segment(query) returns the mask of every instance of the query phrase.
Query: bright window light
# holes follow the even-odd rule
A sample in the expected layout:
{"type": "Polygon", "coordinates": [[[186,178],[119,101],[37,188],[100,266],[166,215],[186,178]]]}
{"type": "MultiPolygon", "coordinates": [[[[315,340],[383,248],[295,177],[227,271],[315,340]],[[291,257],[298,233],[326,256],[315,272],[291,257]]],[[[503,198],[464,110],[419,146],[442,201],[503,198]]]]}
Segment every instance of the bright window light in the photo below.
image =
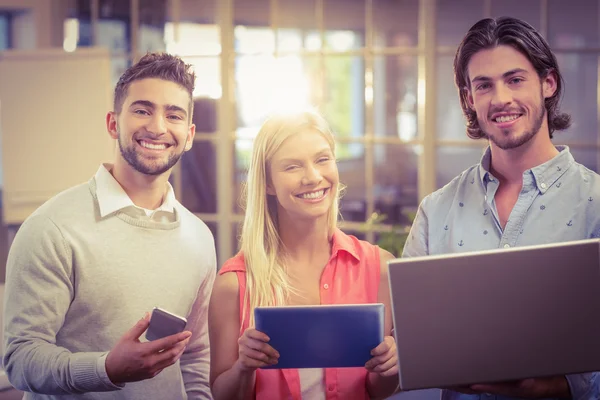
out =
{"type": "Polygon", "coordinates": [[[72,52],[76,50],[79,37],[79,20],[75,18],[69,18],[64,21],[63,28],[64,36],[63,45],[63,49],[68,52],[72,52]]]}
{"type": "Polygon", "coordinates": [[[173,54],[179,55],[185,62],[192,65],[196,75],[195,88],[193,94],[194,97],[199,97],[216,99],[221,98],[222,94],[220,63],[219,56],[221,52],[220,35],[218,25],[188,23],[184,22],[178,25],[177,32],[174,23],[166,23],[165,27],[164,40],[167,52],[173,54]]]}
{"type": "Polygon", "coordinates": [[[350,31],[337,31],[333,32],[327,33],[327,43],[331,46],[332,50],[341,52],[350,50],[354,47],[355,43],[355,36],[354,32],[350,31]]]}

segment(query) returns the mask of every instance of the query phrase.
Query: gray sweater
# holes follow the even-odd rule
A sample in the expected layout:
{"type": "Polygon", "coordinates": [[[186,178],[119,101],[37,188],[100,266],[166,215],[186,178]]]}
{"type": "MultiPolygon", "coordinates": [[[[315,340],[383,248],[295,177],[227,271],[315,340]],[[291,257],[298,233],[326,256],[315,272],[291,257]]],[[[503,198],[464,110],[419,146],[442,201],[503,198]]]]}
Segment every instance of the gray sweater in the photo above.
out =
{"type": "Polygon", "coordinates": [[[213,236],[205,224],[176,201],[176,221],[164,223],[136,219],[120,211],[100,218],[94,178],[88,183],[77,186],[59,194],[43,205],[20,226],[8,256],[4,313],[4,364],[11,382],[16,387],[27,392],[25,399],[186,399],[211,399],[209,385],[209,349],[207,319],[208,304],[216,271],[216,258],[213,236]],[[103,363],[106,354],[116,343],[121,336],[155,306],[188,318],[187,327],[193,334],[186,351],[177,363],[165,369],[153,379],[127,384],[122,388],[111,384],[106,375],[103,363]]]}

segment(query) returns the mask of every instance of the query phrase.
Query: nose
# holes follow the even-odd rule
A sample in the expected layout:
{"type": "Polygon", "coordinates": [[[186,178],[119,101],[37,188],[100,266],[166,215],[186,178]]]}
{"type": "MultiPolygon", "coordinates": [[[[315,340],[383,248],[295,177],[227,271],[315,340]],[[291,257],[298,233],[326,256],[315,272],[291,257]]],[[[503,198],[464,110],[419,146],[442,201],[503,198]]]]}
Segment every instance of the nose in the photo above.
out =
{"type": "Polygon", "coordinates": [[[301,183],[304,185],[313,185],[318,183],[322,180],[322,176],[319,169],[317,168],[313,165],[309,165],[305,170],[305,173],[301,183]]]}
{"type": "Polygon", "coordinates": [[[152,133],[156,135],[162,135],[166,133],[167,131],[166,125],[166,121],[164,117],[158,113],[156,113],[150,120],[147,127],[147,130],[152,133]]]}
{"type": "Polygon", "coordinates": [[[493,106],[502,107],[512,102],[512,91],[506,85],[500,84],[502,85],[497,85],[493,93],[491,101],[493,106]]]}

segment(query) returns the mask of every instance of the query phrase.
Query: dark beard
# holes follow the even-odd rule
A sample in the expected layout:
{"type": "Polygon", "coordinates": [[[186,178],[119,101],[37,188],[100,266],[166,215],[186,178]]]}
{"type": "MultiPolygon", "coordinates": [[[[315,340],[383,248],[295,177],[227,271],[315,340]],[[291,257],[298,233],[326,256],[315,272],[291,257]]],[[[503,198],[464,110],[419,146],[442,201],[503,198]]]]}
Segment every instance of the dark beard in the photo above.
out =
{"type": "Polygon", "coordinates": [[[142,161],[136,152],[133,146],[129,148],[124,147],[119,135],[118,143],[121,154],[125,161],[132,167],[139,172],[148,175],[161,175],[169,170],[178,162],[182,155],[183,151],[180,153],[171,155],[166,163],[162,165],[148,165],[142,161]]]}
{"type": "MultiPolygon", "coordinates": [[[[540,112],[538,116],[535,120],[531,130],[526,132],[515,140],[503,141],[485,132],[486,137],[491,141],[499,148],[503,150],[507,150],[517,148],[523,145],[532,139],[539,131],[541,127],[546,116],[545,102],[543,97],[540,93],[542,107],[540,108],[540,112]]],[[[507,129],[502,131],[502,135],[509,135],[511,131],[507,129]]],[[[479,126],[482,126],[481,122],[479,126]]]]}

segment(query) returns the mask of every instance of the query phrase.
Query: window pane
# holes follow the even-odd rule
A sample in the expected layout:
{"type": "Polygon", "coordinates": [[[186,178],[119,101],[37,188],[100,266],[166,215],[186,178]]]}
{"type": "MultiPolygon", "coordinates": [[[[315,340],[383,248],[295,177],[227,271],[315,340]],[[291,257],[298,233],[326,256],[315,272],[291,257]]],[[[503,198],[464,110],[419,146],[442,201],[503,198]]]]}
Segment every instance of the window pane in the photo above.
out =
{"type": "MultiPolygon", "coordinates": [[[[207,226],[210,230],[214,238],[215,243],[215,247],[217,255],[218,258],[218,254],[219,252],[218,249],[218,224],[215,222],[204,221],[207,226]]],[[[227,260],[217,260],[217,267],[221,267],[219,266],[227,260]]]]}
{"type": "MultiPolygon", "coordinates": [[[[366,205],[365,194],[366,190],[365,169],[364,157],[359,157],[355,158],[343,158],[338,161],[338,168],[341,183],[347,187],[340,203],[340,209],[343,221],[366,221],[366,205]]],[[[349,152],[348,147],[351,146],[357,147],[356,153],[364,154],[364,145],[360,144],[338,144],[338,154],[345,152],[349,152]]]]}
{"type": "Polygon", "coordinates": [[[0,14],[0,51],[4,50],[9,48],[9,21],[7,16],[5,15],[0,14]]]}
{"type": "Polygon", "coordinates": [[[67,16],[64,22],[63,39],[63,47],[65,51],[73,51],[78,47],[92,46],[91,13],[91,0],[82,0],[70,3],[66,5],[67,9],[67,16]]]}
{"type": "Polygon", "coordinates": [[[138,43],[138,52],[142,55],[148,52],[159,51],[165,51],[166,49],[164,38],[165,36],[165,28],[167,12],[167,0],[145,0],[139,3],[139,20],[138,43]]]}
{"type": "Polygon", "coordinates": [[[240,251],[240,247],[241,243],[240,241],[243,223],[241,222],[239,223],[235,222],[233,223],[232,224],[232,247],[234,254],[240,251]]]}
{"type": "Polygon", "coordinates": [[[165,40],[167,52],[181,56],[200,56],[202,55],[215,56],[221,54],[220,31],[218,25],[201,24],[189,22],[184,22],[177,24],[169,22],[165,25],[165,40]]]}
{"type": "Polygon", "coordinates": [[[303,40],[303,32],[299,29],[292,29],[287,28],[283,29],[277,29],[277,51],[282,53],[299,52],[303,49],[304,45],[303,40]]]}
{"type": "Polygon", "coordinates": [[[343,228],[342,231],[348,235],[351,235],[356,237],[361,240],[366,240],[366,236],[365,232],[351,230],[346,228],[343,228]]]}
{"type": "Polygon", "coordinates": [[[319,28],[317,24],[317,16],[319,11],[317,8],[317,0],[304,0],[300,1],[296,0],[280,0],[278,3],[277,26],[284,28],[300,28],[304,30],[314,30],[319,28]]]}
{"type": "MultiPolygon", "coordinates": [[[[359,137],[363,135],[365,130],[364,111],[365,86],[364,79],[364,62],[361,56],[327,56],[323,63],[325,78],[322,101],[320,109],[338,137],[348,138],[359,137]]],[[[318,66],[315,62],[308,70],[314,71],[311,75],[317,75],[318,66]]]]}
{"type": "MultiPolygon", "coordinates": [[[[396,257],[400,258],[408,235],[410,226],[392,226],[387,230],[380,232],[375,233],[375,239],[374,244],[378,245],[381,248],[390,252],[396,257]]],[[[414,215],[410,217],[414,219],[414,215]]]]}
{"type": "Polygon", "coordinates": [[[140,25],[138,37],[138,52],[143,55],[149,52],[162,52],[166,51],[166,47],[164,39],[165,31],[165,26],[164,23],[161,25],[154,25],[146,24],[140,25]]]}
{"type": "MultiPolygon", "coordinates": [[[[484,150],[480,147],[457,147],[445,146],[437,148],[437,172],[436,177],[437,187],[440,188],[448,183],[466,169],[480,162],[484,150]]],[[[486,142],[481,141],[482,147],[486,142]]]]}
{"type": "Polygon", "coordinates": [[[186,152],[180,161],[181,165],[181,201],[183,205],[191,211],[197,213],[217,213],[216,184],[216,149],[213,143],[209,141],[195,141],[190,151],[186,152]]]}
{"type": "MultiPolygon", "coordinates": [[[[526,21],[536,29],[540,30],[541,10],[541,0],[529,0],[525,1],[521,0],[493,0],[492,5],[492,17],[497,17],[508,16],[520,19],[526,21]]],[[[563,20],[561,17],[561,24],[563,20]]]]}
{"type": "Polygon", "coordinates": [[[558,0],[548,0],[548,34],[549,42],[552,47],[569,48],[577,48],[594,47],[598,46],[598,2],[586,0],[572,0],[568,1],[558,0]]]}
{"type": "MultiPolygon", "coordinates": [[[[247,139],[235,139],[234,174],[234,178],[233,209],[234,213],[244,214],[243,202],[245,201],[242,197],[242,189],[247,179],[247,173],[251,159],[253,140],[245,138],[247,139]]],[[[249,137],[253,138],[257,133],[257,129],[250,131],[241,129],[236,133],[238,137],[249,137]]]]}
{"type": "MultiPolygon", "coordinates": [[[[233,10],[234,22],[235,25],[262,26],[270,26],[270,0],[254,0],[250,1],[246,0],[234,0],[233,10]]],[[[194,0],[187,0],[192,1],[194,0]]]]}
{"type": "Polygon", "coordinates": [[[453,61],[453,56],[439,56],[437,61],[437,85],[438,89],[437,102],[437,126],[438,138],[444,140],[458,140],[465,141],[470,140],[466,134],[466,121],[463,114],[459,99],[458,91],[454,82],[453,61]]]}
{"type": "MultiPolygon", "coordinates": [[[[71,2],[64,5],[65,9],[65,19],[63,25],[63,49],[68,52],[75,51],[77,47],[92,46],[92,36],[90,18],[90,14],[91,0],[81,0],[77,2],[71,2]]],[[[0,33],[0,41],[2,37],[2,33],[0,33]]]]}
{"type": "Polygon", "coordinates": [[[484,2],[480,0],[437,0],[437,42],[439,46],[457,46],[470,28],[473,25],[479,20],[483,18],[483,8],[484,2]]]}
{"type": "MultiPolygon", "coordinates": [[[[196,77],[193,95],[196,98],[212,99],[212,100],[221,98],[222,94],[221,79],[221,61],[219,57],[195,57],[185,56],[181,58],[187,63],[192,65],[196,77]]],[[[214,120],[216,120],[216,104],[214,110],[214,120]]],[[[203,130],[199,130],[197,125],[197,132],[207,132],[203,130]]],[[[212,130],[208,132],[212,132],[217,129],[216,127],[212,130]]]]}
{"type": "Polygon", "coordinates": [[[324,22],[326,33],[325,38],[326,48],[336,51],[346,51],[364,46],[365,30],[365,1],[333,0],[324,0],[324,22]]]}
{"type": "Polygon", "coordinates": [[[392,47],[417,46],[418,42],[418,23],[419,7],[418,0],[398,0],[394,1],[384,0],[373,0],[373,21],[372,21],[375,37],[374,47],[392,47]]]}
{"type": "Polygon", "coordinates": [[[565,81],[564,92],[561,110],[571,114],[572,124],[568,130],[555,132],[555,143],[575,143],[596,144],[598,138],[597,91],[598,64],[596,55],[576,54],[564,54],[557,54],[558,63],[565,81]]]}
{"type": "Polygon", "coordinates": [[[600,151],[595,148],[591,149],[581,148],[570,148],[571,153],[577,162],[596,172],[596,173],[600,172],[599,163],[600,151]]]}
{"type": "Polygon", "coordinates": [[[95,45],[108,48],[115,55],[126,55],[130,50],[130,36],[129,32],[130,22],[130,0],[125,0],[117,2],[102,0],[99,3],[97,32],[96,43],[93,43],[93,35],[91,19],[91,10],[92,2],[89,0],[82,0],[72,3],[71,7],[67,9],[67,17],[64,23],[63,48],[67,51],[73,51],[78,47],[91,46],[95,45]]]}
{"type": "Polygon", "coordinates": [[[273,30],[263,27],[255,28],[242,25],[237,25],[234,30],[234,36],[235,40],[234,44],[236,52],[240,54],[272,54],[275,49],[275,36],[273,30]]]}
{"type": "MultiPolygon", "coordinates": [[[[217,24],[216,14],[217,16],[217,0],[180,0],[179,21],[200,24],[217,24]]],[[[170,16],[169,20],[174,20],[174,16],[170,16]]],[[[251,3],[256,4],[256,0],[251,3]]],[[[170,6],[167,11],[171,11],[170,6]]],[[[238,1],[238,3],[242,3],[242,1],[238,1]]]]}
{"type": "Polygon", "coordinates": [[[217,129],[217,107],[218,107],[216,99],[204,96],[194,96],[194,102],[193,117],[192,121],[196,128],[196,133],[216,133],[217,129]]]}
{"type": "Polygon", "coordinates": [[[237,56],[235,64],[236,96],[238,110],[238,126],[252,128],[257,131],[264,120],[271,114],[275,112],[290,112],[305,109],[314,103],[312,96],[315,92],[319,81],[315,67],[319,63],[314,59],[293,55],[287,55],[282,57],[266,56],[237,56]]]}
{"type": "Polygon", "coordinates": [[[129,22],[118,20],[103,19],[98,21],[98,31],[97,42],[98,46],[105,47],[109,49],[114,54],[128,54],[130,50],[130,43],[128,30],[129,22]]]}
{"type": "Polygon", "coordinates": [[[385,217],[381,222],[386,224],[399,225],[411,225],[410,215],[418,206],[418,161],[422,146],[410,146],[398,144],[376,144],[374,148],[374,186],[373,190],[375,201],[375,209],[377,213],[385,217]]]}
{"type": "MultiPolygon", "coordinates": [[[[108,0],[101,0],[99,6],[99,16],[96,45],[106,47],[114,54],[127,54],[131,51],[130,40],[130,25],[131,11],[130,4],[131,0],[127,0],[116,2],[108,0]]],[[[91,36],[91,14],[90,9],[82,9],[82,15],[90,26],[89,31],[91,36]]],[[[88,2],[83,2],[83,6],[86,6],[88,2]]]]}
{"type": "Polygon", "coordinates": [[[407,55],[398,55],[396,56],[376,56],[374,60],[373,86],[374,130],[375,136],[400,138],[405,141],[417,139],[417,57],[407,55]]]}
{"type": "Polygon", "coordinates": [[[113,56],[111,59],[111,70],[112,83],[113,87],[116,85],[120,77],[125,71],[128,67],[132,65],[129,56],[113,56]]]}
{"type": "Polygon", "coordinates": [[[331,30],[325,32],[325,47],[326,49],[338,52],[344,52],[359,48],[364,46],[364,35],[361,31],[355,30],[331,30]]]}

